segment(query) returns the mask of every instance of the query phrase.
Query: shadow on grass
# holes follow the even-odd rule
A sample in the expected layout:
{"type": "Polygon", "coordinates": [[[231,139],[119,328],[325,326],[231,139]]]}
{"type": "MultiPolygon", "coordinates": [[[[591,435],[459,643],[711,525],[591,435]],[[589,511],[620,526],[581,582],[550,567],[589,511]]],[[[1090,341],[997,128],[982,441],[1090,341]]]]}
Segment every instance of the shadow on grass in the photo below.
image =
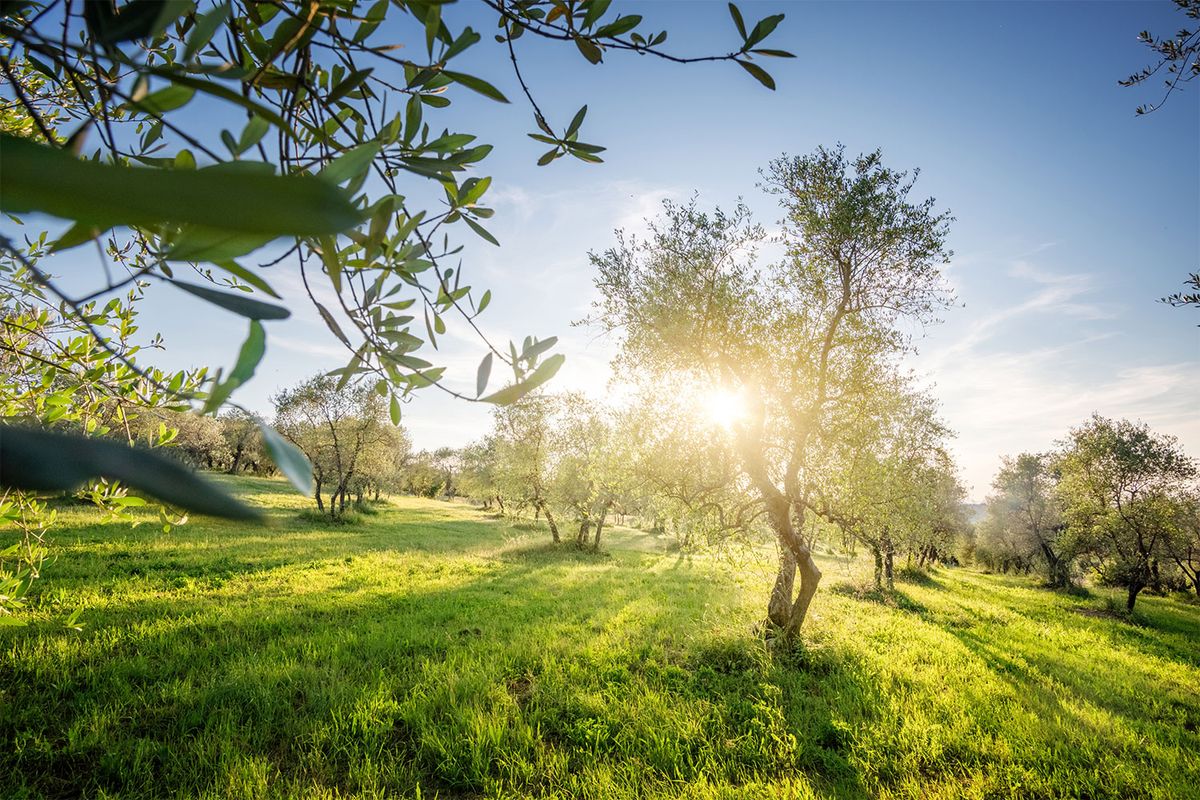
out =
{"type": "MultiPolygon", "coordinates": [[[[505,546],[502,526],[489,520],[410,519],[390,510],[368,525],[315,539],[304,529],[249,533],[222,525],[178,534],[174,546],[137,557],[138,532],[112,564],[139,562],[117,579],[152,578],[151,590],[95,611],[84,633],[46,651],[36,630],[16,635],[0,686],[0,739],[22,745],[0,751],[0,770],[31,795],[225,795],[233,781],[270,774],[276,795],[325,789],[346,795],[385,785],[390,793],[411,793],[417,786],[459,796],[537,793],[548,787],[570,788],[574,775],[597,771],[632,796],[650,788],[670,797],[682,782],[728,785],[795,778],[798,769],[835,795],[860,796],[864,791],[850,754],[854,734],[829,715],[847,686],[859,697],[871,688],[831,652],[800,651],[772,660],[754,637],[698,634],[708,604],[720,604],[723,587],[704,569],[659,573],[617,568],[649,554],[596,555],[566,543],[505,546]],[[218,591],[159,592],[154,587],[219,577],[218,591]]],[[[99,556],[85,549],[64,559],[57,583],[87,593],[113,580],[89,563],[99,556]]]]}
{"type": "Polygon", "coordinates": [[[904,567],[895,572],[895,582],[904,583],[932,589],[946,589],[944,582],[928,570],[914,567],[904,567]]]}
{"type": "Polygon", "coordinates": [[[913,613],[922,616],[928,613],[927,607],[901,590],[876,588],[870,583],[841,582],[831,587],[828,591],[833,594],[862,602],[872,603],[883,606],[913,613]]]}
{"type": "MultiPolygon", "coordinates": [[[[1088,731],[1090,737],[1103,743],[1103,751],[1112,753],[1116,762],[1144,757],[1144,744],[1137,744],[1103,716],[1084,711],[1089,707],[1100,708],[1136,733],[1135,739],[1153,740],[1167,751],[1181,747],[1183,753],[1192,747],[1178,740],[1173,731],[1196,732],[1200,722],[1200,710],[1189,687],[1179,686],[1153,662],[1140,661],[1122,666],[1121,678],[1113,679],[1110,666],[1097,661],[1093,652],[1083,649],[1059,650],[1039,638],[1027,641],[1006,637],[1002,640],[986,631],[952,626],[944,628],[1012,688],[1012,692],[1047,725],[1064,727],[1063,736],[1074,735],[1075,728],[1088,731]],[[1148,707],[1147,697],[1155,698],[1148,707]]],[[[1139,638],[1133,646],[1167,658],[1184,659],[1184,652],[1139,638]]],[[[1117,636],[1137,629],[1116,623],[1109,626],[1117,636]]]]}

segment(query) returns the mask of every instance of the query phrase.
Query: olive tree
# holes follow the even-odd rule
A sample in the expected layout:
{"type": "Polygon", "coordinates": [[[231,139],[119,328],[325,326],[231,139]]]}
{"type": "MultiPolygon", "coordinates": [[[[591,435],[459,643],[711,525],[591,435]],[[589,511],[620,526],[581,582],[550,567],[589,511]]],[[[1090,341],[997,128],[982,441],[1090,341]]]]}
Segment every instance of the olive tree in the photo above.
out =
{"type": "Polygon", "coordinates": [[[1180,573],[1191,585],[1196,594],[1200,598],[1200,493],[1194,489],[1175,498],[1165,545],[1166,551],[1180,573]]]}
{"type": "Polygon", "coordinates": [[[1136,38],[1153,52],[1155,62],[1119,81],[1120,85],[1126,87],[1138,86],[1157,76],[1163,79],[1161,95],[1157,101],[1139,105],[1135,114],[1142,115],[1159,109],[1175,91],[1180,90],[1188,83],[1200,76],[1200,0],[1172,0],[1188,21],[1171,36],[1158,36],[1147,30],[1141,31],[1136,38]]]}
{"type": "Polygon", "coordinates": [[[1003,457],[1001,467],[993,481],[993,494],[987,499],[989,512],[995,516],[997,523],[1008,529],[1018,541],[1024,542],[1027,558],[1040,560],[1044,564],[1049,585],[1060,588],[1071,585],[1076,542],[1063,513],[1061,498],[1057,490],[1056,456],[1052,454],[1023,453],[1013,458],[1003,457]]]}
{"type": "Polygon", "coordinates": [[[498,495],[508,502],[515,512],[528,507],[534,511],[535,518],[544,516],[554,542],[562,540],[550,503],[551,461],[551,431],[556,399],[541,392],[527,397],[518,403],[493,410],[493,433],[496,460],[495,479],[498,495]]]}
{"type": "Polygon", "coordinates": [[[551,436],[552,470],[551,496],[555,504],[568,513],[577,525],[576,545],[599,551],[602,534],[610,513],[623,508],[629,486],[628,450],[632,443],[620,436],[614,423],[612,409],[592,401],[580,393],[569,393],[559,396],[551,436]]]}
{"type": "Polygon", "coordinates": [[[358,385],[340,388],[336,380],[326,375],[317,375],[292,388],[281,391],[272,397],[276,412],[275,426],[313,464],[314,496],[318,510],[327,512],[333,518],[339,517],[345,510],[353,484],[371,449],[392,441],[386,422],[386,411],[381,397],[369,387],[358,385]],[[327,505],[323,494],[328,491],[327,505]]]}
{"type": "Polygon", "coordinates": [[[642,387],[620,414],[619,434],[635,445],[630,450],[626,467],[630,473],[630,488],[641,495],[635,500],[644,513],[648,512],[655,529],[672,533],[682,548],[760,541],[762,508],[744,482],[725,421],[709,418],[696,387],[669,381],[653,381],[642,387]]]}
{"type": "Polygon", "coordinates": [[[643,240],[618,234],[617,245],[591,256],[601,297],[591,320],[603,330],[621,332],[623,362],[642,370],[661,373],[682,372],[744,394],[747,416],[734,427],[742,474],[762,505],[780,548],[778,571],[767,614],[789,639],[800,630],[822,574],[802,533],[810,515],[822,513],[815,491],[827,470],[824,455],[858,397],[870,394],[870,381],[858,381],[870,365],[886,371],[890,359],[908,346],[898,323],[929,319],[949,299],[938,268],[947,261],[948,213],[935,211],[933,200],[912,200],[915,176],[886,166],[879,151],[851,157],[839,145],[802,156],[776,158],[762,174],[764,188],[779,199],[783,213],[781,239],[786,255],[777,262],[756,269],[754,252],[765,236],[742,205],[732,213],[701,213],[694,201],[683,205],[668,203],[643,240]]]}
{"type": "Polygon", "coordinates": [[[1098,573],[1105,582],[1127,589],[1126,610],[1133,611],[1138,594],[1152,583],[1157,561],[1163,557],[1168,543],[1175,500],[1197,475],[1196,462],[1184,453],[1175,437],[1154,433],[1146,424],[1094,416],[1088,422],[1071,430],[1063,445],[1059,490],[1067,520],[1086,541],[1098,573]]]}
{"type": "Polygon", "coordinates": [[[826,476],[816,485],[817,512],[840,527],[843,534],[869,549],[874,559],[874,587],[893,589],[896,552],[907,552],[910,561],[916,555],[918,568],[946,554],[960,526],[962,491],[954,472],[954,466],[945,449],[949,431],[936,415],[936,405],[930,396],[912,391],[904,382],[893,377],[857,397],[858,412],[848,417],[836,436],[826,438],[833,457],[827,460],[826,476]]]}

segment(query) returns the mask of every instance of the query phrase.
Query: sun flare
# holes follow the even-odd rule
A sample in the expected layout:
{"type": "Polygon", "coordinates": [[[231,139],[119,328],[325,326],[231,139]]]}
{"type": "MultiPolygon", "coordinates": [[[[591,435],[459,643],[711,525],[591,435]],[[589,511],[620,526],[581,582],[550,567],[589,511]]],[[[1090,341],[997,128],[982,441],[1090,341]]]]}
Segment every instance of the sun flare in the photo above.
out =
{"type": "Polygon", "coordinates": [[[744,397],[740,391],[735,391],[725,388],[716,388],[701,396],[701,408],[706,417],[712,422],[728,430],[744,417],[746,412],[744,397]]]}

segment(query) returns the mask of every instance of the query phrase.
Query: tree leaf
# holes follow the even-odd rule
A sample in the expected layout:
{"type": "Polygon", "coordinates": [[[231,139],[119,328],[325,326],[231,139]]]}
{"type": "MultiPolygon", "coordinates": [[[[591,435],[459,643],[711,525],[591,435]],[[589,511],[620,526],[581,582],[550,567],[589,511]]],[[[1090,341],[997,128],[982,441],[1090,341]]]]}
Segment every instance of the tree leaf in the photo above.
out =
{"type": "Polygon", "coordinates": [[[131,0],[117,10],[112,2],[90,0],[83,4],[83,16],[90,32],[100,44],[113,44],[145,38],[152,38],[165,29],[168,24],[193,8],[192,0],[131,0]]]}
{"type": "Polygon", "coordinates": [[[367,142],[349,149],[330,162],[318,173],[319,177],[334,184],[340,184],[359,177],[367,171],[382,149],[382,145],[378,142],[367,142]]]}
{"type": "Polygon", "coordinates": [[[749,49],[769,36],[785,17],[783,14],[775,14],[767,17],[759,21],[746,39],[744,49],[749,49]]]}
{"type": "Polygon", "coordinates": [[[258,428],[262,435],[264,444],[272,460],[288,480],[299,492],[311,496],[314,487],[311,464],[301,451],[272,428],[264,424],[259,424],[258,428]]]}
{"type": "Polygon", "coordinates": [[[140,111],[157,116],[182,107],[192,100],[195,94],[195,90],[188,86],[173,84],[144,97],[133,104],[140,111]]]}
{"type": "Polygon", "coordinates": [[[225,381],[215,386],[206,401],[203,413],[207,414],[219,408],[232,393],[236,389],[250,380],[265,353],[266,345],[265,330],[259,321],[251,319],[248,337],[243,344],[234,367],[225,381]]]}
{"type": "Polygon", "coordinates": [[[374,68],[366,68],[352,73],[344,79],[335,87],[330,92],[325,101],[331,104],[343,98],[363,84],[370,76],[374,68]]]}
{"type": "Polygon", "coordinates": [[[263,279],[253,272],[241,266],[234,261],[228,259],[214,262],[216,266],[271,296],[277,299],[282,299],[280,295],[263,279]]]}
{"type": "Polygon", "coordinates": [[[168,504],[197,513],[237,520],[260,520],[262,513],[247,506],[178,462],[152,451],[133,447],[110,440],[6,426],[0,426],[0,486],[35,491],[70,491],[97,477],[116,480],[168,504]]]}
{"type": "Polygon", "coordinates": [[[597,37],[615,37],[634,29],[641,23],[642,17],[638,15],[627,15],[629,16],[620,17],[614,21],[603,26],[595,31],[593,35],[597,37]]]}
{"type": "Polygon", "coordinates": [[[101,229],[93,225],[85,223],[76,223],[54,242],[51,248],[51,252],[60,252],[94,240],[103,233],[101,229]]]}
{"type": "Polygon", "coordinates": [[[744,40],[748,38],[744,20],[740,10],[731,1],[728,5],[730,14],[739,33],[744,40]]]}
{"type": "Polygon", "coordinates": [[[489,351],[481,361],[478,368],[477,375],[477,388],[476,397],[480,397],[486,388],[489,380],[493,362],[493,354],[489,351]]]}
{"type": "Polygon", "coordinates": [[[502,103],[509,103],[508,99],[497,89],[485,80],[468,74],[442,70],[441,74],[450,78],[455,82],[485,96],[502,103]]]}
{"type": "Polygon", "coordinates": [[[181,289],[232,312],[253,320],[266,320],[285,319],[290,316],[290,311],[284,307],[266,303],[246,296],[242,293],[232,294],[207,287],[176,280],[168,282],[181,289]]]}
{"type": "Polygon", "coordinates": [[[461,218],[467,223],[470,228],[487,241],[494,245],[499,246],[499,242],[493,235],[480,225],[468,217],[465,216],[461,218]]]}
{"type": "Polygon", "coordinates": [[[191,62],[195,55],[209,43],[219,27],[230,15],[230,5],[226,1],[207,13],[197,16],[195,25],[188,37],[182,60],[186,63],[191,62]]]}
{"type": "Polygon", "coordinates": [[[332,314],[321,303],[315,303],[319,313],[329,329],[347,346],[350,347],[351,343],[332,314]]]}
{"type": "Polygon", "coordinates": [[[590,0],[582,22],[582,27],[586,29],[592,26],[604,15],[611,3],[611,0],[590,0]]]}
{"type": "Polygon", "coordinates": [[[267,175],[213,168],[191,171],[117,166],[77,159],[60,150],[0,133],[0,169],[5,177],[0,210],[17,213],[35,211],[106,227],[122,224],[154,226],[165,222],[200,225],[223,230],[260,234],[302,236],[342,232],[360,222],[361,215],[342,190],[314,177],[267,175]]]}
{"type": "Polygon", "coordinates": [[[596,44],[586,37],[576,35],[574,41],[581,54],[592,64],[599,64],[602,60],[602,52],[596,44]]]}
{"type": "Polygon", "coordinates": [[[187,225],[182,227],[178,233],[169,238],[169,247],[163,253],[163,259],[177,261],[205,261],[216,262],[238,257],[254,251],[274,240],[276,236],[260,234],[252,234],[216,229],[205,226],[187,225]]]}
{"type": "Polygon", "coordinates": [[[735,61],[744,69],[763,85],[771,90],[775,90],[776,86],[774,80],[767,72],[757,65],[751,62],[742,60],[735,61]]]}
{"type": "Polygon", "coordinates": [[[573,118],[566,131],[566,137],[570,137],[578,131],[586,115],[588,109],[587,105],[583,105],[573,118]]]}
{"type": "Polygon", "coordinates": [[[522,381],[504,388],[482,399],[483,401],[499,405],[508,405],[517,401],[552,378],[559,370],[565,361],[565,356],[561,354],[555,354],[540,364],[533,374],[522,381]]]}

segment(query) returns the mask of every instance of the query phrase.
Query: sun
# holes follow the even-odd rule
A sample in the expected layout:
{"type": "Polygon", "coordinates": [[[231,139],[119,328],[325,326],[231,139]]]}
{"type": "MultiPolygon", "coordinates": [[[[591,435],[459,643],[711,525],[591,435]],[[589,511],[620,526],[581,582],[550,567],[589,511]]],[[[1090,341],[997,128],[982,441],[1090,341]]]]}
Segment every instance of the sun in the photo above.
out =
{"type": "Polygon", "coordinates": [[[727,430],[731,429],[734,425],[746,415],[746,407],[744,398],[741,392],[722,387],[717,387],[701,395],[700,407],[707,419],[727,430]]]}

